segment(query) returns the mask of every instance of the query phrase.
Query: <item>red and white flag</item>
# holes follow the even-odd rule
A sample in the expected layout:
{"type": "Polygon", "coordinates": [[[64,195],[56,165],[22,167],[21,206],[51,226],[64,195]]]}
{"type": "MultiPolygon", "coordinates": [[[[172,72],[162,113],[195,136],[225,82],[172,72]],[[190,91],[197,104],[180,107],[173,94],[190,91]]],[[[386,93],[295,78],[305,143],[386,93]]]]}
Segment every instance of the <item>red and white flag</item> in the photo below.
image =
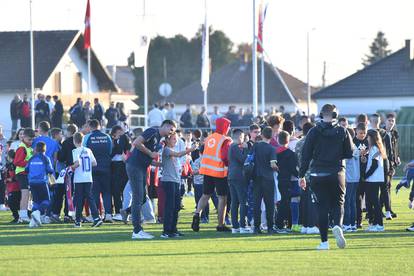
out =
{"type": "Polygon", "coordinates": [[[257,52],[262,53],[263,53],[263,46],[262,48],[263,42],[263,27],[265,16],[266,16],[267,4],[266,5],[263,10],[263,1],[261,1],[259,9],[258,24],[258,37],[257,48],[257,52]]]}
{"type": "Polygon", "coordinates": [[[84,39],[84,49],[89,49],[91,46],[91,34],[90,15],[90,4],[89,0],[87,2],[87,6],[86,10],[85,19],[84,24],[85,22],[84,39]]]}

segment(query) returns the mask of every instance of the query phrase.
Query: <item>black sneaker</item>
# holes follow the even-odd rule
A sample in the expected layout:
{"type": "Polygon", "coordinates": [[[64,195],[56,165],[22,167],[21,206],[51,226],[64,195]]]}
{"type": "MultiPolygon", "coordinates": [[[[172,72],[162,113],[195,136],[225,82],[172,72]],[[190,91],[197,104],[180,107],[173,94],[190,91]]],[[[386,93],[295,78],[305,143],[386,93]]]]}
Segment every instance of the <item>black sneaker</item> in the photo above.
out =
{"type": "Polygon", "coordinates": [[[93,229],[94,228],[101,226],[103,222],[101,219],[97,218],[98,219],[95,219],[92,225],[93,229]]]}
{"type": "Polygon", "coordinates": [[[263,234],[263,233],[260,228],[261,227],[254,227],[253,234],[257,235],[262,234],[263,234]]]}
{"type": "Polygon", "coordinates": [[[172,236],[174,235],[163,232],[160,237],[161,238],[166,239],[174,237],[172,236]]]}
{"type": "Polygon", "coordinates": [[[268,229],[267,232],[269,235],[274,235],[272,234],[278,233],[273,229],[268,229]]]}
{"type": "Polygon", "coordinates": [[[74,224],[74,228],[81,228],[81,222],[75,222],[74,224]]]}
{"type": "Polygon", "coordinates": [[[199,225],[200,223],[200,218],[199,214],[195,213],[197,214],[194,214],[192,223],[191,227],[194,232],[198,232],[200,229],[199,225]]]}
{"type": "Polygon", "coordinates": [[[392,218],[397,218],[397,214],[392,211],[391,210],[391,214],[392,218]]]}
{"type": "Polygon", "coordinates": [[[16,224],[20,221],[19,220],[18,218],[14,218],[13,220],[8,223],[12,224],[16,224]]]}
{"type": "Polygon", "coordinates": [[[73,218],[69,216],[65,216],[64,219],[64,223],[74,223],[74,222],[73,218]]]}
{"type": "Polygon", "coordinates": [[[231,232],[231,229],[224,225],[222,226],[217,226],[216,228],[217,232],[231,232]]]}

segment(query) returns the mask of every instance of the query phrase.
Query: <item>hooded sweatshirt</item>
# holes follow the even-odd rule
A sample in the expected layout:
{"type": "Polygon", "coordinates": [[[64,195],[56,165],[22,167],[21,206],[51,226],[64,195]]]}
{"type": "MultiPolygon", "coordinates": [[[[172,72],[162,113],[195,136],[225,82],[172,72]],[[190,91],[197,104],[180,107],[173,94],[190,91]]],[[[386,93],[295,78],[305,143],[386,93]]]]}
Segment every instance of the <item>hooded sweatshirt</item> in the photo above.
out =
{"type": "Polygon", "coordinates": [[[303,147],[299,177],[304,177],[312,159],[311,169],[311,173],[328,174],[333,174],[343,172],[345,165],[342,159],[350,159],[353,155],[353,146],[351,137],[347,130],[341,126],[327,122],[322,121],[309,131],[303,147]]]}
{"type": "MultiPolygon", "coordinates": [[[[216,132],[225,136],[227,136],[228,133],[230,128],[231,122],[231,121],[227,119],[222,117],[223,118],[218,118],[216,121],[216,132]]],[[[231,138],[228,137],[223,143],[222,147],[221,148],[221,155],[223,160],[222,160],[227,167],[228,165],[228,154],[231,142],[232,142],[231,138]]]]}

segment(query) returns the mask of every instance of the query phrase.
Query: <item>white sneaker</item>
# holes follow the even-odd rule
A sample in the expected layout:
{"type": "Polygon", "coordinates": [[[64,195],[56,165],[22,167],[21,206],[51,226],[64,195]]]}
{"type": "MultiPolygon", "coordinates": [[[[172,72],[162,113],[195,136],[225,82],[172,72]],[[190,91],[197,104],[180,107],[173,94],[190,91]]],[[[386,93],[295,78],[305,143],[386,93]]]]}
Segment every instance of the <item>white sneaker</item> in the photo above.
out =
{"type": "Polygon", "coordinates": [[[343,232],[352,232],[352,228],[351,225],[343,225],[343,232]]]}
{"type": "Polygon", "coordinates": [[[337,225],[335,225],[332,230],[332,232],[336,240],[337,246],[342,249],[344,249],[346,246],[346,240],[345,240],[342,228],[337,225]]]}
{"type": "Polygon", "coordinates": [[[386,212],[385,216],[386,220],[392,220],[392,215],[390,211],[386,211],[386,212]]]}
{"type": "Polygon", "coordinates": [[[106,214],[105,217],[104,221],[107,223],[113,223],[112,215],[110,214],[106,214]]]}
{"type": "Polygon", "coordinates": [[[244,228],[240,228],[240,234],[251,234],[252,232],[251,228],[250,227],[246,227],[244,228]]]}
{"type": "Polygon", "coordinates": [[[299,233],[303,234],[307,234],[309,228],[307,227],[302,227],[301,230],[301,232],[299,233]]]}
{"type": "Polygon", "coordinates": [[[41,217],[41,223],[44,224],[50,224],[51,222],[50,218],[48,216],[44,215],[42,216],[41,217]]]}
{"type": "Polygon", "coordinates": [[[371,225],[364,231],[369,232],[378,232],[378,230],[376,226],[377,225],[371,225]]]}
{"type": "Polygon", "coordinates": [[[94,223],[92,222],[94,221],[92,216],[90,215],[87,217],[85,217],[85,220],[90,223],[94,223]]]}
{"type": "Polygon", "coordinates": [[[137,233],[133,232],[132,235],[132,239],[153,239],[154,237],[154,236],[141,230],[139,233],[137,233]]]}
{"type": "Polygon", "coordinates": [[[267,224],[262,223],[260,226],[260,229],[263,231],[267,231],[268,229],[267,224]]]}
{"type": "Polygon", "coordinates": [[[118,221],[122,221],[122,217],[121,214],[115,214],[112,218],[113,220],[118,221]]]}
{"type": "Polygon", "coordinates": [[[30,218],[29,227],[30,228],[35,228],[39,227],[39,226],[33,218],[33,216],[31,220],[30,218]]]}
{"type": "Polygon", "coordinates": [[[32,212],[31,216],[32,218],[39,227],[42,224],[40,212],[41,211],[37,210],[33,212],[32,212]]]}
{"type": "Polygon", "coordinates": [[[31,219],[28,217],[20,217],[19,219],[19,223],[30,223],[31,219]]]}
{"type": "Polygon", "coordinates": [[[306,234],[319,234],[320,232],[318,227],[314,226],[315,227],[309,227],[307,230],[306,234]]]}
{"type": "Polygon", "coordinates": [[[6,207],[5,204],[1,204],[0,207],[0,211],[7,211],[10,209],[6,207]]]}
{"type": "Polygon", "coordinates": [[[357,232],[358,230],[356,225],[352,225],[351,228],[351,232],[357,232]]]}
{"type": "Polygon", "coordinates": [[[329,250],[329,243],[327,240],[326,242],[322,242],[318,245],[316,249],[319,250],[329,250]]]}
{"type": "Polygon", "coordinates": [[[384,226],[377,225],[375,226],[377,230],[377,232],[384,232],[385,230],[384,226]]]}
{"type": "Polygon", "coordinates": [[[240,229],[238,228],[232,228],[231,230],[232,234],[239,234],[240,233],[240,229]]]}

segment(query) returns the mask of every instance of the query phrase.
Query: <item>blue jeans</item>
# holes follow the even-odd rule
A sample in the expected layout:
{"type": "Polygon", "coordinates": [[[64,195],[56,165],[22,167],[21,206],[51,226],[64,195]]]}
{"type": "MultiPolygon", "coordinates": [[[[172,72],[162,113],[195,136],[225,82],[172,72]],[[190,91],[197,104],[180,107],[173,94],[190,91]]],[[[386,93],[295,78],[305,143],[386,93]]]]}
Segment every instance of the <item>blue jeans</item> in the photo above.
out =
{"type": "Polygon", "coordinates": [[[93,178],[92,193],[94,197],[96,206],[98,207],[100,202],[100,194],[102,193],[103,202],[105,211],[105,214],[111,214],[112,210],[111,205],[112,205],[111,194],[110,186],[111,180],[110,170],[107,171],[109,172],[97,171],[93,171],[93,178]]]}
{"type": "Polygon", "coordinates": [[[34,211],[39,210],[43,216],[49,207],[50,203],[50,197],[48,185],[45,182],[44,184],[40,184],[30,185],[30,189],[32,197],[33,202],[33,206],[32,210],[34,211]]]}
{"type": "Polygon", "coordinates": [[[356,223],[356,200],[359,182],[355,183],[347,182],[346,185],[345,201],[344,208],[344,225],[355,225],[356,223]]]}
{"type": "Polygon", "coordinates": [[[229,180],[230,191],[231,197],[231,217],[232,227],[236,229],[241,228],[239,227],[245,228],[246,226],[247,204],[246,206],[247,194],[247,184],[244,180],[240,181],[229,180]],[[240,224],[238,218],[238,214],[240,210],[240,224]]]}
{"type": "Polygon", "coordinates": [[[165,204],[164,208],[163,227],[163,233],[169,234],[177,232],[177,228],[178,214],[181,206],[181,202],[180,183],[165,181],[167,182],[161,181],[161,187],[163,188],[165,195],[165,204]]]}
{"type": "Polygon", "coordinates": [[[126,165],[126,169],[129,180],[132,193],[131,211],[132,223],[134,227],[134,232],[137,233],[143,230],[141,223],[141,207],[144,200],[144,190],[146,178],[146,173],[147,169],[139,166],[133,166],[127,163],[126,165]]]}
{"type": "Polygon", "coordinates": [[[95,219],[99,218],[98,209],[97,210],[97,205],[93,196],[92,191],[92,183],[75,183],[75,189],[74,193],[76,210],[76,222],[81,222],[82,212],[84,205],[85,200],[87,200],[89,204],[89,208],[90,208],[93,219],[95,219]]]}

